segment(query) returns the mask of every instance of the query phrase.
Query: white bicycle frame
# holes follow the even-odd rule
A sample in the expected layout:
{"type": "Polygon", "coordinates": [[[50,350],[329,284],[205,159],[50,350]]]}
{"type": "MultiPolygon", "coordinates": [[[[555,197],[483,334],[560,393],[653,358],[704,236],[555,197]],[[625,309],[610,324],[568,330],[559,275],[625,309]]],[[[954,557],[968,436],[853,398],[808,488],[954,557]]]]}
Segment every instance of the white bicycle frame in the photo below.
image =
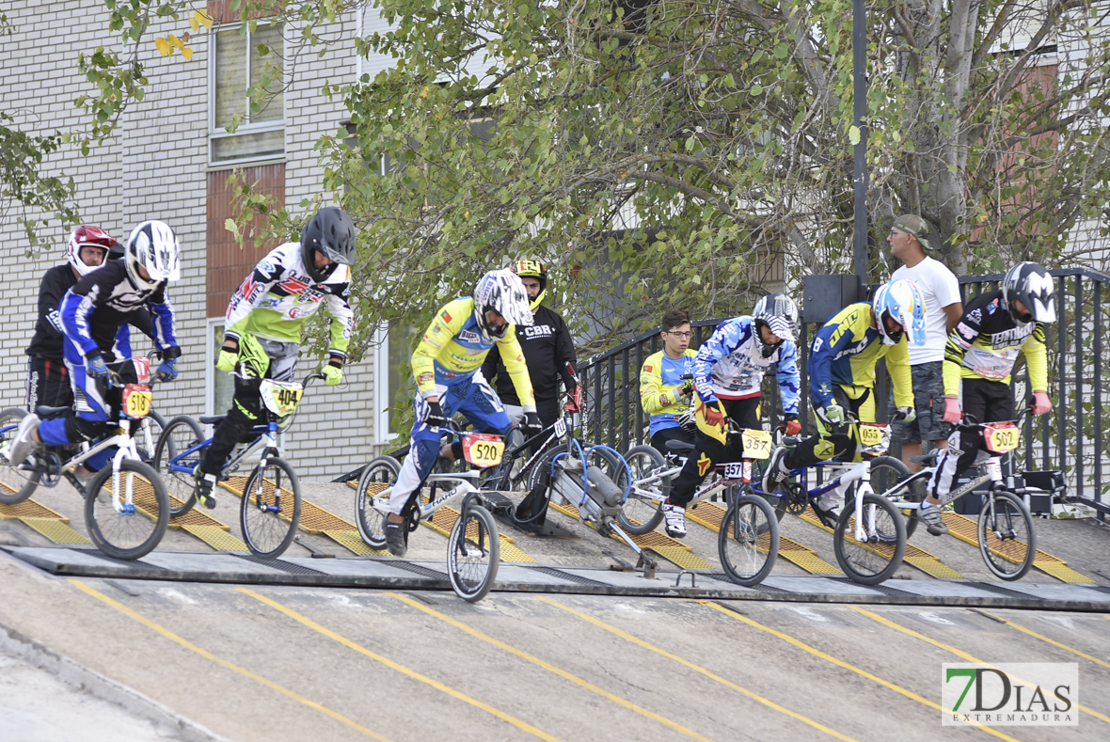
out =
{"type": "Polygon", "coordinates": [[[122,432],[102,440],[94,446],[88,447],[80,453],[62,464],[59,474],[74,474],[77,468],[94,455],[113,446],[119,447],[112,459],[113,483],[112,491],[113,507],[120,514],[134,514],[135,510],[133,502],[133,477],[129,475],[126,482],[126,497],[121,500],[120,495],[119,480],[122,461],[126,459],[141,461],[134,439],[129,433],[134,421],[123,416],[117,423],[122,432]]]}
{"type": "MultiPolygon", "coordinates": [[[[481,470],[474,469],[463,472],[453,473],[430,473],[423,484],[458,481],[457,485],[444,495],[438,497],[426,505],[416,505],[413,516],[417,523],[424,519],[429,517],[440,508],[462,497],[480,490],[471,482],[477,480],[481,470]]],[[[390,498],[392,490],[391,485],[375,495],[372,499],[372,507],[384,516],[390,515],[390,498]]]]}

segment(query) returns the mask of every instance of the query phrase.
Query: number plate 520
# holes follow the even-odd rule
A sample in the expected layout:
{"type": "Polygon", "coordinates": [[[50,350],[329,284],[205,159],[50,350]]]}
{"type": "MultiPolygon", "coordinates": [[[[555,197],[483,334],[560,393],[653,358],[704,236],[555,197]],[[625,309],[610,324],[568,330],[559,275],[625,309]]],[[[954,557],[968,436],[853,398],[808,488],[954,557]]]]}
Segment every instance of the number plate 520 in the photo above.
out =
{"type": "Polygon", "coordinates": [[[498,465],[501,461],[504,446],[504,442],[500,436],[484,434],[472,434],[466,436],[463,440],[464,459],[475,467],[486,468],[498,465]]]}

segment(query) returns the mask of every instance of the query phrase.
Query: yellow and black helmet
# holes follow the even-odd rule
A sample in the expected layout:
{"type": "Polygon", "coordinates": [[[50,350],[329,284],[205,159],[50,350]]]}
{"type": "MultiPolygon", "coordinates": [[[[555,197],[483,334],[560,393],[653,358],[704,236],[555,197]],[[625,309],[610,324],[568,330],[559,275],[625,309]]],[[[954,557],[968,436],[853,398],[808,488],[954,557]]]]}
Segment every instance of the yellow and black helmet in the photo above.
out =
{"type": "Polygon", "coordinates": [[[527,259],[522,259],[514,261],[510,267],[512,271],[521,277],[533,277],[538,279],[540,283],[540,291],[534,299],[530,299],[530,308],[534,312],[538,309],[545,295],[547,284],[547,266],[542,262],[537,260],[527,259]]]}

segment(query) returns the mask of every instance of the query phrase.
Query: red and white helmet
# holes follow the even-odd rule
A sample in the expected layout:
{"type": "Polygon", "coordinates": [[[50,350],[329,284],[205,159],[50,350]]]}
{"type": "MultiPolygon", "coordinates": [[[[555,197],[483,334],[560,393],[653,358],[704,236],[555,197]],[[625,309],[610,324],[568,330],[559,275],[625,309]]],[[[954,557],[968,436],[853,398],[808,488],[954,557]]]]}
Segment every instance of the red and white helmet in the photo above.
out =
{"type": "Polygon", "coordinates": [[[142,223],[134,228],[128,239],[124,257],[128,276],[137,287],[153,289],[161,282],[178,280],[181,274],[179,262],[179,250],[177,238],[172,229],[164,222],[153,220],[142,223]],[[138,265],[142,266],[150,276],[149,280],[144,279],[137,270],[138,265]]]}
{"type": "Polygon", "coordinates": [[[100,227],[91,225],[82,225],[73,229],[68,238],[66,248],[68,261],[81,277],[107,262],[107,254],[118,242],[100,227]],[[100,265],[94,266],[87,265],[81,260],[80,253],[82,248],[89,246],[99,248],[106,252],[100,265]]]}

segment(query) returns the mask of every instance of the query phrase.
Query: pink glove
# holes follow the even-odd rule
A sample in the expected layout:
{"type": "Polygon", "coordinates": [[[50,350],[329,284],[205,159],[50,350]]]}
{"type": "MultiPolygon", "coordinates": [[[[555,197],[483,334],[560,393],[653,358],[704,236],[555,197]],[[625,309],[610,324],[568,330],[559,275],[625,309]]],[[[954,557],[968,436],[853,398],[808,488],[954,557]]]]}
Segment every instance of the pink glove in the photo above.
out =
{"type": "Polygon", "coordinates": [[[1052,408],[1052,404],[1046,392],[1040,391],[1034,393],[1034,400],[1032,408],[1033,415],[1042,415],[1048,413],[1052,408]]]}
{"type": "Polygon", "coordinates": [[[962,411],[958,399],[954,398],[945,398],[945,408],[942,420],[948,423],[958,423],[962,417],[962,411]]]}

